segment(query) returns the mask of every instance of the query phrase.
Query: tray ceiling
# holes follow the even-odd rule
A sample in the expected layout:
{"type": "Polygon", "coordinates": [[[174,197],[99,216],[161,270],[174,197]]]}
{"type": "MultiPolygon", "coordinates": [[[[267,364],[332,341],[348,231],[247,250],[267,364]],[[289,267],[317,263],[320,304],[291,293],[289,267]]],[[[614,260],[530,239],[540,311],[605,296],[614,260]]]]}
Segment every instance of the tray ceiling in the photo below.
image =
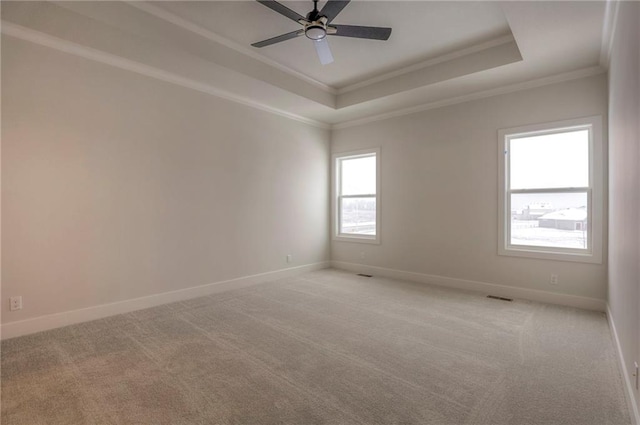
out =
{"type": "MultiPolygon", "coordinates": [[[[388,41],[361,40],[343,37],[330,37],[329,42],[336,61],[323,67],[319,62],[310,40],[302,37],[259,49],[253,48],[257,53],[332,87],[339,88],[385,73],[398,70],[411,65],[503,36],[512,34],[500,4],[492,2],[445,2],[351,1],[335,20],[335,24],[347,24],[392,27],[392,35],[388,41]]],[[[158,6],[248,48],[254,42],[299,29],[299,25],[254,1],[218,2],[159,2],[158,6]]],[[[283,1],[284,5],[304,16],[312,9],[312,1],[283,1]]],[[[325,3],[320,1],[319,8],[325,3]]]]}
{"type": "MultiPolygon", "coordinates": [[[[393,27],[391,38],[386,42],[336,37],[329,38],[335,62],[325,66],[320,65],[310,41],[303,37],[260,49],[251,47],[250,43],[295,30],[298,24],[253,1],[104,2],[2,2],[2,35],[38,44],[200,91],[254,106],[318,125],[343,125],[456,102],[531,86],[604,72],[601,64],[606,1],[541,2],[537,1],[492,2],[478,1],[375,1],[353,0],[336,19],[334,23],[393,27]]],[[[284,5],[304,15],[312,8],[312,1],[285,1],[284,5]]]]}

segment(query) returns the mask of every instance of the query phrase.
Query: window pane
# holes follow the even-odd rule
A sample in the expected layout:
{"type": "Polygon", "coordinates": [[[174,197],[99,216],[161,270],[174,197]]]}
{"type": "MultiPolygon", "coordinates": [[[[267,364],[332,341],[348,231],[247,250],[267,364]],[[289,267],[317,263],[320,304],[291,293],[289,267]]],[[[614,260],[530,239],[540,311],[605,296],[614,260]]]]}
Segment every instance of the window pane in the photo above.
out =
{"type": "Polygon", "coordinates": [[[376,194],[376,158],[373,154],[372,156],[341,160],[341,195],[353,195],[376,194]]]}
{"type": "Polygon", "coordinates": [[[511,245],[523,245],[545,247],[582,249],[588,249],[588,216],[587,193],[533,194],[511,194],[511,245]]]}
{"type": "Polygon", "coordinates": [[[343,198],[341,204],[340,233],[347,234],[376,235],[376,198],[369,197],[367,198],[343,198]]]}
{"type": "Polygon", "coordinates": [[[589,129],[529,137],[515,138],[510,139],[510,189],[518,189],[552,188],[569,187],[587,187],[589,183],[589,129]]]}

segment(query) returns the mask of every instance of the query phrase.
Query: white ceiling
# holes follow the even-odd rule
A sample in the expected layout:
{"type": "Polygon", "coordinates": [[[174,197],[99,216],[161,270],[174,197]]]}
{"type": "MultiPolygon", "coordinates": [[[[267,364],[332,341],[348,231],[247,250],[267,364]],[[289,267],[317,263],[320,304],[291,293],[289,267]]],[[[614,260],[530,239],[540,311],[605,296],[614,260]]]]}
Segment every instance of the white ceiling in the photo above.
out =
{"type": "MultiPolygon", "coordinates": [[[[311,41],[302,37],[259,49],[255,48],[256,52],[332,87],[339,88],[388,72],[505,35],[510,35],[509,27],[499,2],[447,2],[351,1],[332,23],[339,24],[392,27],[392,35],[388,41],[366,40],[341,37],[330,37],[329,41],[335,59],[334,63],[323,66],[319,63],[311,41]]],[[[179,1],[157,3],[159,7],[197,24],[228,39],[248,47],[251,43],[302,28],[299,24],[254,1],[216,2],[189,2],[179,1]]],[[[284,5],[304,16],[314,7],[312,1],[282,1],[284,5]]],[[[320,10],[325,2],[320,2],[320,10]]]]}
{"type": "MultiPolygon", "coordinates": [[[[249,104],[312,123],[342,125],[455,102],[472,98],[603,71],[600,61],[606,1],[471,1],[352,1],[335,19],[334,23],[393,27],[389,41],[376,41],[337,37],[329,38],[336,62],[325,66],[319,64],[310,41],[303,37],[259,49],[251,47],[251,43],[297,29],[297,24],[254,1],[115,2],[2,2],[2,36],[15,37],[201,91],[249,104]]],[[[312,2],[286,1],[284,5],[304,15],[312,8],[312,2]]]]}

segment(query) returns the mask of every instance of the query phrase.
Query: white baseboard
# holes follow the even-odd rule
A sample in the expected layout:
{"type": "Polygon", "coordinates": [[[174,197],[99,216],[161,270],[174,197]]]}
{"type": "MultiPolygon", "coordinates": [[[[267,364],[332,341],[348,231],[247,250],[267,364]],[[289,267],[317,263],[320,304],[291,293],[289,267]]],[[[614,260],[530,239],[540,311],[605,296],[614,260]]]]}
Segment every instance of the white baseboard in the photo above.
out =
{"type": "Polygon", "coordinates": [[[640,425],[640,416],[633,389],[633,385],[631,381],[630,375],[627,369],[619,338],[617,332],[614,320],[608,302],[607,304],[607,315],[608,321],[615,345],[615,348],[617,352],[621,372],[624,383],[625,391],[625,396],[633,425],[640,425]]]}
{"type": "Polygon", "coordinates": [[[537,290],[525,288],[514,287],[477,281],[467,280],[426,274],[352,263],[336,261],[331,261],[331,267],[358,273],[364,273],[396,279],[406,280],[458,289],[473,291],[504,297],[525,299],[535,301],[606,312],[606,300],[537,290]]]}
{"type": "Polygon", "coordinates": [[[307,272],[330,267],[330,261],[322,262],[232,279],[194,287],[151,295],[138,298],[42,316],[18,321],[5,323],[0,326],[0,339],[7,339],[65,326],[152,307],[173,302],[184,300],[254,285],[307,272]]]}

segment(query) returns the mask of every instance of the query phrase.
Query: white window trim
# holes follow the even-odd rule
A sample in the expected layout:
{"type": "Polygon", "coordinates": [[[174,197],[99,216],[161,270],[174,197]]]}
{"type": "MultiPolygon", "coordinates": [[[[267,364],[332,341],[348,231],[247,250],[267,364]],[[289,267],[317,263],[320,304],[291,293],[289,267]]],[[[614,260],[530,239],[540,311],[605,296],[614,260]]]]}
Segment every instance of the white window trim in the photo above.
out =
{"type": "Polygon", "coordinates": [[[602,264],[603,247],[604,205],[603,132],[601,115],[582,118],[499,130],[498,135],[499,146],[498,153],[499,174],[498,211],[498,255],[553,260],[592,263],[602,264]],[[530,133],[542,134],[546,132],[555,133],[565,130],[579,129],[591,127],[589,145],[589,188],[534,190],[538,192],[565,192],[569,191],[586,192],[590,208],[588,225],[589,249],[585,250],[562,248],[510,245],[510,201],[507,190],[508,180],[508,165],[509,157],[507,153],[509,138],[520,137],[530,133]]]}
{"type": "Polygon", "coordinates": [[[332,212],[331,216],[332,240],[337,241],[356,242],[361,243],[380,244],[381,202],[380,186],[381,176],[381,171],[380,148],[372,148],[353,151],[343,152],[337,152],[332,155],[332,167],[331,171],[332,181],[332,212]],[[339,186],[340,180],[339,176],[340,170],[338,164],[341,159],[371,155],[375,154],[376,160],[376,236],[365,235],[345,234],[340,234],[339,209],[339,199],[340,191],[339,186]]]}

